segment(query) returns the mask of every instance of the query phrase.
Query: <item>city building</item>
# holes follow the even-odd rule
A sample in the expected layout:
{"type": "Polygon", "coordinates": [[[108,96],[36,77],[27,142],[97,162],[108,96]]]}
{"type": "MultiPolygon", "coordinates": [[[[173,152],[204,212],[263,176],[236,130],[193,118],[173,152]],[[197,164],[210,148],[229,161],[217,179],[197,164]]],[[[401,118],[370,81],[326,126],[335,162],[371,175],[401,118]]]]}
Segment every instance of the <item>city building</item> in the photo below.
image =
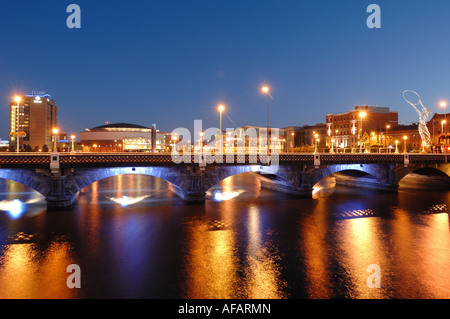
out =
{"type": "MultiPolygon", "coordinates": [[[[433,149],[443,151],[444,145],[450,146],[450,136],[448,132],[449,124],[447,121],[447,115],[435,113],[432,118],[427,124],[427,127],[430,133],[433,149]]],[[[450,121],[450,116],[448,120],[450,121]]]]}
{"type": "Polygon", "coordinates": [[[307,152],[312,150],[317,143],[317,147],[322,148],[326,146],[326,124],[322,123],[319,123],[314,125],[292,126],[284,128],[285,132],[286,140],[286,152],[307,152]]]}
{"type": "Polygon", "coordinates": [[[369,140],[373,132],[379,131],[383,138],[379,145],[386,148],[389,141],[387,140],[384,132],[394,128],[398,125],[398,112],[390,111],[389,107],[361,106],[357,106],[349,112],[340,114],[330,114],[326,115],[326,146],[330,148],[332,144],[335,149],[340,148],[344,149],[347,148],[354,149],[358,147],[366,147],[371,144],[369,140]]]}
{"type": "Polygon", "coordinates": [[[84,132],[80,132],[80,135],[82,151],[87,152],[164,152],[167,150],[166,141],[168,139],[166,133],[156,130],[156,126],[152,124],[152,128],[134,124],[124,123],[118,123],[112,124],[108,123],[101,126],[86,129],[84,132]]]}
{"type": "Polygon", "coordinates": [[[0,138],[0,151],[7,151],[9,147],[9,140],[5,140],[0,138]]]}
{"type": "MultiPolygon", "coordinates": [[[[238,151],[240,147],[245,147],[245,151],[255,153],[263,149],[267,149],[267,127],[247,126],[242,127],[230,132],[225,132],[223,136],[223,146],[225,151],[230,152],[234,152],[238,151]]],[[[286,129],[281,129],[269,128],[271,141],[269,143],[270,152],[285,152],[286,144],[286,129]]],[[[216,139],[210,143],[211,148],[217,148],[218,139],[216,139]]]]}
{"type": "Polygon", "coordinates": [[[34,93],[22,96],[18,96],[10,104],[9,120],[10,146],[16,149],[17,145],[17,134],[19,137],[19,145],[21,148],[26,145],[32,148],[43,148],[44,145],[51,149],[53,141],[52,129],[57,127],[58,108],[50,95],[43,92],[32,92],[34,93]]]}

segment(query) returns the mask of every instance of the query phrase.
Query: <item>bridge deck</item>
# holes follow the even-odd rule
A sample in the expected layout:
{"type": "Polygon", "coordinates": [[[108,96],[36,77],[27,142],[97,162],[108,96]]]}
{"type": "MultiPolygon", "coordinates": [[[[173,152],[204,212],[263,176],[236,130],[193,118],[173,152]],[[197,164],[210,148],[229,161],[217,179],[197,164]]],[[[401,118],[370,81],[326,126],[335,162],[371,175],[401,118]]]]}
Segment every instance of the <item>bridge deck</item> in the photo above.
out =
{"type": "MultiPolygon", "coordinates": [[[[74,154],[66,153],[59,153],[60,157],[60,168],[100,167],[156,166],[197,165],[203,161],[199,155],[185,155],[181,157],[182,163],[178,164],[174,162],[171,153],[78,153],[74,154]]],[[[347,164],[403,164],[405,161],[405,154],[331,154],[320,154],[320,165],[347,164]]],[[[51,159],[50,157],[51,153],[0,153],[0,168],[49,168],[51,159]]],[[[206,164],[223,165],[247,165],[251,164],[260,165],[267,164],[267,155],[241,154],[233,155],[221,155],[206,156],[205,160],[206,164]],[[220,157],[222,160],[220,164],[220,157]]],[[[310,153],[283,153],[270,156],[272,163],[283,165],[314,165],[314,154],[310,153]]],[[[440,164],[446,162],[446,155],[442,154],[407,154],[411,164],[440,164]]]]}

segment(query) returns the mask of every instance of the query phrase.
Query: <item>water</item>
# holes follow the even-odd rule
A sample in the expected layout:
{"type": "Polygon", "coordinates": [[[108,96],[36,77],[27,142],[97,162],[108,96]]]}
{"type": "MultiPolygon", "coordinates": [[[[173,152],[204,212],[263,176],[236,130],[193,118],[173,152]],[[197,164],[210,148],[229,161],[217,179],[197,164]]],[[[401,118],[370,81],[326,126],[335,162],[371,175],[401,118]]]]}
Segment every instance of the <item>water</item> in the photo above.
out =
{"type": "Polygon", "coordinates": [[[331,177],[319,184],[312,199],[300,199],[287,195],[260,189],[258,180],[248,172],[228,179],[209,191],[205,205],[187,205],[169,191],[166,182],[149,176],[119,176],[94,183],[80,193],[76,207],[69,211],[46,212],[43,197],[19,184],[3,180],[0,184],[0,298],[382,298],[450,298],[450,238],[447,208],[450,192],[401,191],[397,194],[335,186],[331,177]],[[79,264],[81,271],[81,289],[68,289],[66,267],[71,264],[79,264]],[[368,265],[379,265],[381,272],[381,289],[367,287],[368,265]]]}

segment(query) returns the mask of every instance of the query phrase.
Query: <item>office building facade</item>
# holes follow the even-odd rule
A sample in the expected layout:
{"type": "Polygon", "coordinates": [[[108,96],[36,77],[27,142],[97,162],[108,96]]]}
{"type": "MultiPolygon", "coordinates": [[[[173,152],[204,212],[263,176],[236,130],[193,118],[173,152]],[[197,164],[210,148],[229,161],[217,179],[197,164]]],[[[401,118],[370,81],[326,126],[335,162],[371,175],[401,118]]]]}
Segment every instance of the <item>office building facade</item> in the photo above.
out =
{"type": "Polygon", "coordinates": [[[16,100],[10,103],[9,121],[10,143],[11,146],[17,147],[17,135],[19,135],[19,146],[22,147],[28,145],[32,148],[42,148],[45,144],[50,150],[53,142],[52,128],[57,127],[58,117],[58,108],[55,103],[55,99],[52,99],[51,95],[40,92],[26,95],[20,96],[20,100],[16,100]]]}

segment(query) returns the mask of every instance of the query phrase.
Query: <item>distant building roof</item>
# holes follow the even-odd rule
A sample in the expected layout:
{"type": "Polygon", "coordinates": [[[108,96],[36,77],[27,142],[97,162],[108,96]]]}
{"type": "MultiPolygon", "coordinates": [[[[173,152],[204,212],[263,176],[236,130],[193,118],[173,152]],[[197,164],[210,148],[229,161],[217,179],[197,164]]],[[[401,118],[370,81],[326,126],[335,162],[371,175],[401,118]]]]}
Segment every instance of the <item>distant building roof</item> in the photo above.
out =
{"type": "Polygon", "coordinates": [[[98,129],[117,128],[124,128],[143,129],[150,129],[147,127],[135,124],[125,123],[115,123],[113,124],[107,124],[100,126],[92,128],[91,130],[98,129]]]}

